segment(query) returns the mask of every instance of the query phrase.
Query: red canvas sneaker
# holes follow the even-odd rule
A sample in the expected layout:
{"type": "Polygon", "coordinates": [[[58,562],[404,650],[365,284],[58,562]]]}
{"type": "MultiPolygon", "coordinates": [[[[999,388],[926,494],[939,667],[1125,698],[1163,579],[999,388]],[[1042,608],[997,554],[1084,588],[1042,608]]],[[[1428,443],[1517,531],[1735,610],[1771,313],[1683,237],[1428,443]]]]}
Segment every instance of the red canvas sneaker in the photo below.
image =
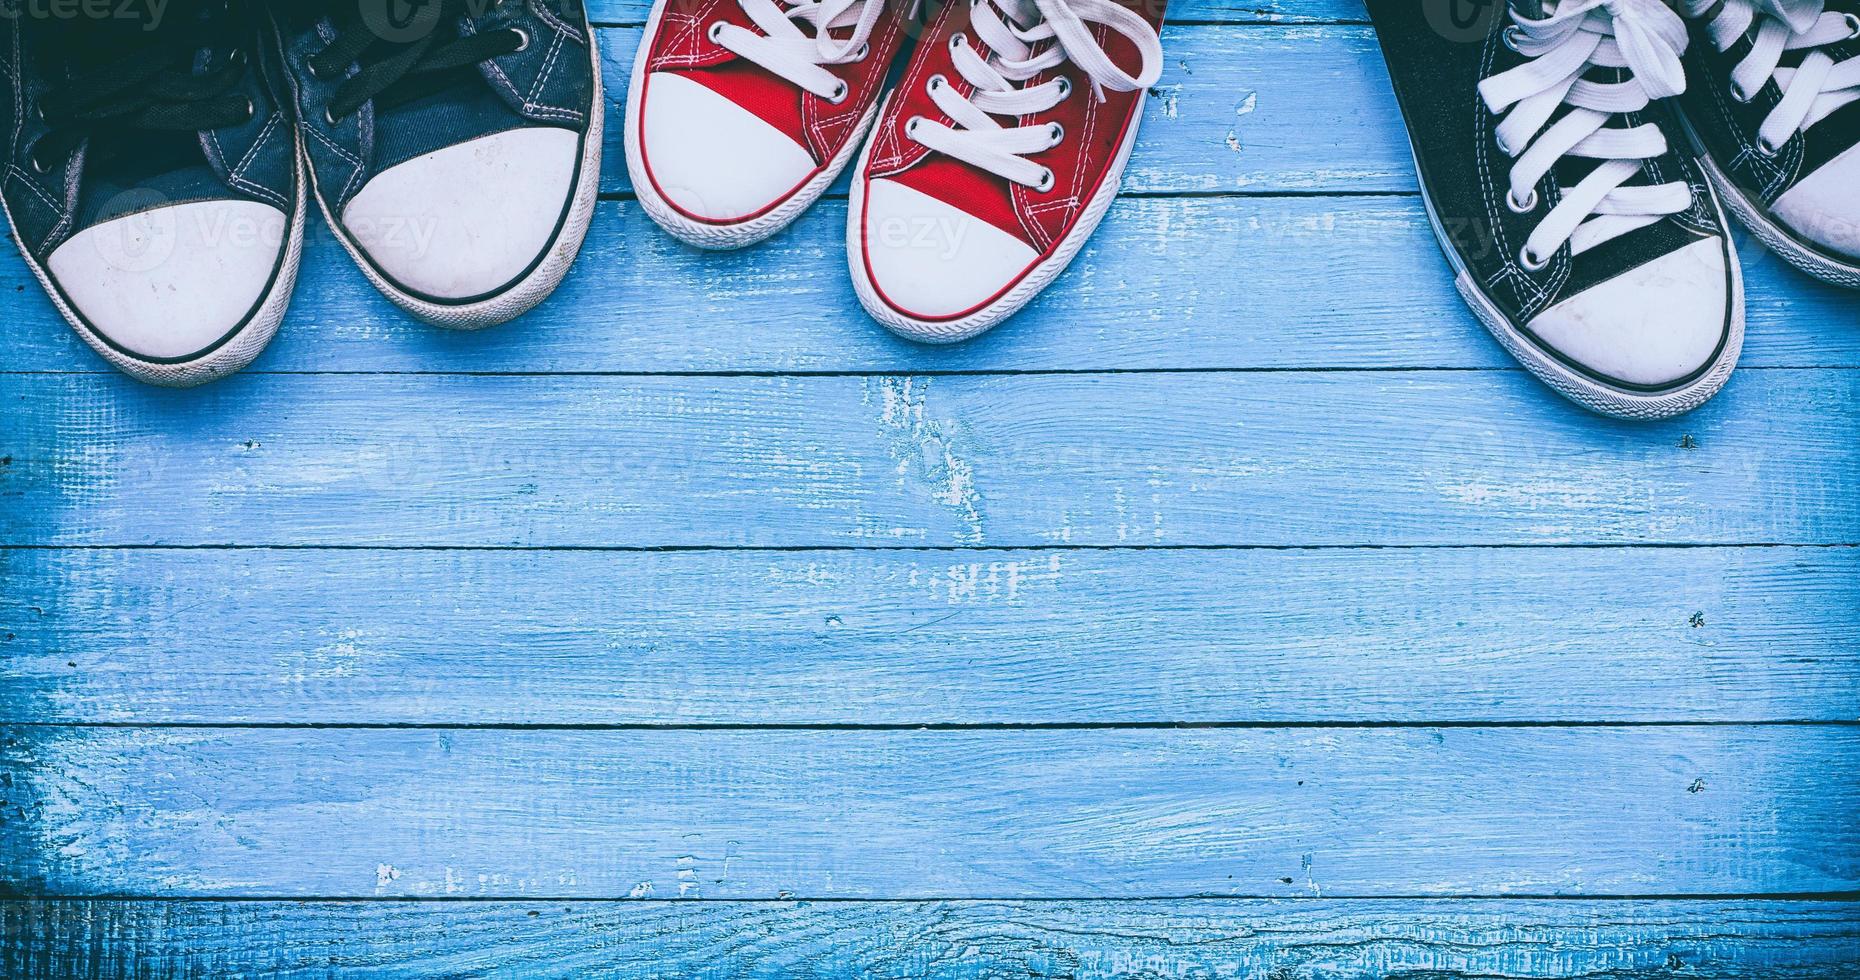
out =
{"type": "Polygon", "coordinates": [[[779,231],[813,203],[847,165],[876,116],[887,69],[906,35],[908,0],[657,0],[639,48],[628,98],[625,141],[628,170],[641,204],[658,224],[687,243],[706,248],[733,248],[755,243],[779,231]]]}
{"type": "Polygon", "coordinates": [[[861,159],[852,184],[848,234],[850,268],[859,298],[873,317],[904,337],[948,343],[978,334],[1018,310],[1062,272],[1107,212],[1139,127],[1144,91],[1158,79],[1163,61],[1158,33],[1165,0],[976,0],[949,3],[929,26],[861,159]]]}

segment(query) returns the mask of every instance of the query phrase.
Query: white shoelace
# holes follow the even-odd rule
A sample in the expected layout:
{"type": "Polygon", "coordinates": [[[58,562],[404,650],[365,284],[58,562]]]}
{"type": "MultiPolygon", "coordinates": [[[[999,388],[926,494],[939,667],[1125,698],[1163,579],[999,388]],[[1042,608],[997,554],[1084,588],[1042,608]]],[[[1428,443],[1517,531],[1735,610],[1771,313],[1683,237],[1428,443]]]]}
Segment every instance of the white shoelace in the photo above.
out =
{"type": "Polygon", "coordinates": [[[973,0],[971,20],[974,33],[990,53],[985,60],[962,32],[951,36],[954,68],[975,90],[966,98],[942,75],[933,76],[926,85],[935,104],[952,119],[954,126],[917,116],[907,121],[906,134],[918,143],[1010,181],[1041,191],[1051,190],[1055,179],[1051,170],[1024,157],[1059,145],[1065,138],[1064,128],[1057,122],[1039,126],[1004,126],[992,116],[1018,117],[1047,111],[1071,95],[1071,83],[1061,76],[1024,88],[1020,84],[1036,75],[1070,61],[1091,81],[1095,96],[1102,100],[1106,89],[1123,92],[1147,89],[1159,79],[1162,68],[1161,41],[1155,29],[1137,13],[1110,0],[973,0]],[[1117,66],[1093,36],[1093,24],[1103,26],[1135,43],[1142,65],[1134,77],[1117,66]]]}
{"type": "Polygon", "coordinates": [[[848,85],[823,66],[862,62],[869,53],[868,41],[887,0],[802,0],[779,7],[775,0],[738,0],[741,7],[762,33],[720,21],[710,24],[709,37],[715,43],[811,93],[836,104],[847,98],[848,85]],[[853,32],[843,41],[832,38],[830,31],[851,27],[853,32]]]}
{"type": "Polygon", "coordinates": [[[1527,268],[1542,268],[1566,241],[1573,255],[1692,207],[1691,187],[1683,180],[1648,186],[1622,186],[1652,160],[1669,151],[1664,133],[1652,122],[1626,129],[1604,127],[1614,115],[1641,111],[1655,99],[1681,94],[1687,84],[1681,59],[1689,38],[1684,21],[1660,0],[1587,0],[1561,3],[1539,20],[1513,12],[1514,26],[1507,29],[1506,43],[1531,60],[1480,82],[1479,92],[1492,112],[1510,111],[1495,129],[1499,147],[1513,159],[1507,203],[1515,212],[1530,213],[1538,204],[1535,187],[1565,155],[1602,161],[1583,179],[1567,189],[1532,232],[1519,255],[1527,268]],[[1630,71],[1632,77],[1620,83],[1597,83],[1581,77],[1596,66],[1630,71]],[[1571,111],[1546,129],[1548,121],[1566,103],[1571,111]]]}
{"type": "MultiPolygon", "coordinates": [[[[1805,130],[1840,108],[1860,99],[1860,57],[1837,62],[1820,48],[1860,36],[1860,17],[1825,11],[1823,0],[1723,0],[1722,9],[1708,25],[1709,34],[1720,51],[1726,50],[1747,33],[1755,20],[1761,18],[1751,51],[1732,71],[1732,96],[1740,101],[1748,102],[1773,76],[1785,94],[1759,128],[1760,149],[1772,155],[1799,131],[1805,130]],[[1779,66],[1786,52],[1808,51],[1796,69],[1779,66]]],[[[1707,12],[1717,0],[1688,0],[1688,12],[1695,17],[1707,12]]]]}

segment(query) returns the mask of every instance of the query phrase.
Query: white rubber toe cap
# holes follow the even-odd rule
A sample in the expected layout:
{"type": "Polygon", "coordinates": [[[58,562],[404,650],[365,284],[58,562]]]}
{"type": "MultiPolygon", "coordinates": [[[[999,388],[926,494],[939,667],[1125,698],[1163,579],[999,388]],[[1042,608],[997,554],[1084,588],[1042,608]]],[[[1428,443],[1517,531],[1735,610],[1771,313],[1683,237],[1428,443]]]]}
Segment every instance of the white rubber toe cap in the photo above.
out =
{"type": "Polygon", "coordinates": [[[1771,209],[1776,217],[1803,238],[1831,252],[1860,260],[1860,146],[1851,148],[1808,175],[1778,198],[1771,209]]]}
{"type": "Polygon", "coordinates": [[[552,245],[574,188],[581,155],[580,136],[572,130],[535,126],[496,133],[453,145],[391,167],[370,180],[351,200],[340,217],[345,230],[382,272],[400,287],[444,302],[490,297],[515,284],[552,245]]]}
{"type": "Polygon", "coordinates": [[[705,221],[728,222],[755,216],[781,201],[802,184],[819,168],[808,150],[775,127],[701,83],[677,73],[656,72],[649,75],[641,113],[641,152],[655,189],[665,200],[686,214],[705,221]]]}
{"type": "Polygon", "coordinates": [[[881,179],[871,181],[865,193],[862,236],[867,272],[872,283],[888,305],[907,316],[926,320],[965,315],[993,299],[1023,274],[1040,255],[1030,245],[991,224],[898,182],[881,179]]]}
{"type": "Polygon", "coordinates": [[[1701,240],[1588,289],[1543,311],[1527,325],[1532,333],[1566,357],[1595,373],[1633,385],[1654,387],[1676,383],[1695,374],[1713,359],[1727,328],[1728,288],[1722,238],[1701,240]]]}
{"type": "Polygon", "coordinates": [[[48,256],[46,268],[78,315],[116,347],[139,359],[184,360],[203,354],[250,318],[271,285],[285,244],[288,216],[263,202],[215,200],[171,205],[105,221],[73,236],[48,256]]]}

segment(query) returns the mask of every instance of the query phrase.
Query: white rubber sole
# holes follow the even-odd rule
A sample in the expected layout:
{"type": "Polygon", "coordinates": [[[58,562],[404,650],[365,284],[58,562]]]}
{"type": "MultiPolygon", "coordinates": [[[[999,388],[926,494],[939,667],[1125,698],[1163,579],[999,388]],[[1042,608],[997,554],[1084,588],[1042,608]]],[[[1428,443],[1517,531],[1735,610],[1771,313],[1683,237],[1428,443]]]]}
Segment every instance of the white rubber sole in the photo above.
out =
{"type": "Polygon", "coordinates": [[[1860,288],[1860,263],[1840,260],[1799,239],[1795,234],[1770,217],[1768,209],[1749,197],[1704,151],[1702,143],[1688,121],[1685,126],[1700,165],[1724,207],[1768,249],[1802,272],[1830,283],[1848,288],[1860,288]]]}
{"type": "Polygon", "coordinates": [[[1691,381],[1677,387],[1656,392],[1640,392],[1615,387],[1571,369],[1528,339],[1491,301],[1463,265],[1443,229],[1423,183],[1421,196],[1439,247],[1454,273],[1456,289],[1488,332],[1531,373],[1565,397],[1594,412],[1623,419],[1650,420],[1673,417],[1695,409],[1720,391],[1730,376],[1740,354],[1744,331],[1744,300],[1741,268],[1731,236],[1724,236],[1731,282],[1731,319],[1725,343],[1710,366],[1691,381]]]}
{"type": "MultiPolygon", "coordinates": [[[[533,309],[559,286],[578,256],[592,221],[598,198],[605,113],[605,101],[597,33],[588,26],[589,52],[593,83],[588,126],[582,138],[582,156],[568,208],[561,227],[532,271],[492,296],[469,303],[441,303],[405,291],[385,277],[343,230],[320,191],[314,196],[331,231],[373,286],[398,306],[427,323],[444,328],[466,331],[478,330],[505,323],[533,309]]],[[[303,147],[304,161],[315,188],[315,171],[308,166],[307,147],[303,147]]]]}
{"type": "Polygon", "coordinates": [[[977,311],[956,319],[929,320],[913,317],[892,307],[870,280],[863,253],[864,181],[858,175],[865,173],[871,146],[862,151],[851,190],[847,229],[847,251],[850,273],[859,301],[871,317],[896,334],[922,343],[947,344],[973,338],[1017,313],[1063,273],[1095,231],[1121,190],[1121,178],[1135,143],[1141,120],[1140,115],[1129,127],[1104,179],[1072,228],[1051,255],[1037,263],[999,297],[977,311]]]}
{"type": "Polygon", "coordinates": [[[249,366],[272,341],[289,307],[301,262],[309,185],[299,142],[295,180],[297,191],[282,259],[272,283],[245,325],[202,356],[182,361],[146,360],[110,345],[74,311],[48,273],[22,242],[12,215],[0,198],[0,211],[4,211],[11,236],[25,262],[67,324],[91,349],[114,367],[138,381],[162,387],[185,388],[198,386],[233,374],[249,366]]]}
{"type": "Polygon", "coordinates": [[[685,215],[658,193],[647,171],[641,148],[642,95],[652,39],[657,32],[666,0],[659,0],[652,9],[631,73],[624,126],[624,149],[629,178],[640,205],[652,221],[677,239],[695,247],[711,250],[731,250],[759,243],[787,227],[816,202],[833,183],[863,145],[886,100],[881,99],[865,113],[845,145],[826,166],[773,208],[743,221],[730,223],[700,222],[685,215]]]}

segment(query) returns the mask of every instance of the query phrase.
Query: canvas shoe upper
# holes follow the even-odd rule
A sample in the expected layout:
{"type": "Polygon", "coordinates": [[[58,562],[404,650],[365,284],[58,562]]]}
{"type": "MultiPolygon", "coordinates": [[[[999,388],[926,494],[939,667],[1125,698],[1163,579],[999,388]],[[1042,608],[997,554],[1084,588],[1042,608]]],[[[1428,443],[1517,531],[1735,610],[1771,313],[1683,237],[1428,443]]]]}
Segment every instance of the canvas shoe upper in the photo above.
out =
{"type": "Polygon", "coordinates": [[[1369,7],[1409,132],[1425,201],[1459,289],[1486,327],[1531,371],[1572,399],[1598,412],[1636,418],[1665,417],[1697,406],[1723,386],[1741,348],[1743,314],[1740,270],[1721,214],[1666,101],[1687,87],[1681,57],[1687,46],[1686,24],[1660,0],[1594,0],[1497,5],[1468,26],[1438,16],[1438,5],[1402,0],[1371,0],[1369,7]]]}
{"type": "Polygon", "coordinates": [[[1686,58],[1691,84],[1679,103],[1719,195],[1765,244],[1808,273],[1851,287],[1860,287],[1860,0],[1685,0],[1694,39],[1686,58]]]}
{"type": "Polygon", "coordinates": [[[1165,6],[1159,0],[975,0],[949,3],[931,23],[878,124],[854,176],[848,228],[849,263],[858,295],[868,312],[896,333],[927,342],[951,342],[978,334],[1021,308],[1062,271],[1108,211],[1140,122],[1145,90],[1159,78],[1162,62],[1159,30],[1165,6]]]}
{"type": "Polygon", "coordinates": [[[277,0],[272,7],[293,86],[316,198],[341,241],[379,290],[416,316],[442,326],[471,329],[506,321],[528,310],[554,290],[576,257],[593,213],[598,187],[603,109],[596,39],[580,0],[277,0]]]}
{"type": "Polygon", "coordinates": [[[247,366],[269,342],[288,304],[300,255],[303,203],[295,133],[264,62],[260,25],[251,13],[204,0],[172,0],[167,4],[90,5],[76,12],[9,0],[0,4],[0,135],[0,202],[22,255],[73,329],[106,360],[140,380],[172,386],[199,384],[247,366]]]}
{"type": "Polygon", "coordinates": [[[699,247],[734,248],[757,242],[780,230],[812,204],[845,167],[873,122],[889,65],[905,39],[912,18],[900,0],[658,0],[639,49],[628,99],[626,144],[629,173],[644,209],[656,222],[678,238],[699,247]]]}

